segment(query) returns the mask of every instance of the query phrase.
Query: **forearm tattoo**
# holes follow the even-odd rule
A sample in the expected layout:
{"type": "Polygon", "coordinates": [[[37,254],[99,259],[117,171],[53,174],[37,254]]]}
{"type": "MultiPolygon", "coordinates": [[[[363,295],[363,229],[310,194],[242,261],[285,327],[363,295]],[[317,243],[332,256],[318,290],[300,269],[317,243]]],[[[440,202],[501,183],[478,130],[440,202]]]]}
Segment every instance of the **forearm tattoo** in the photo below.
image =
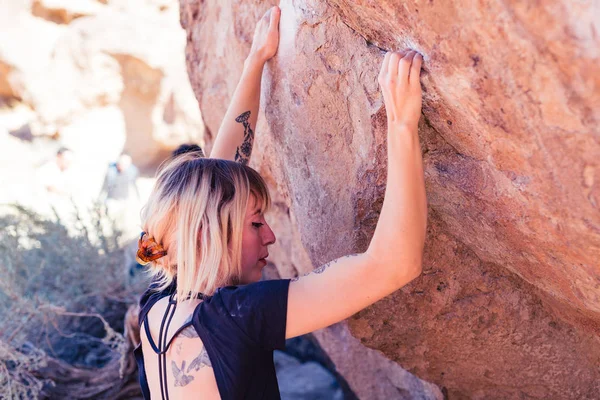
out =
{"type": "MultiPolygon", "coordinates": [[[[186,361],[183,360],[180,368],[175,361],[171,362],[173,375],[175,382],[175,386],[185,386],[194,380],[194,376],[189,373],[197,372],[202,368],[206,366],[208,367],[212,367],[212,365],[205,347],[204,345],[200,352],[190,363],[186,370],[186,361]]],[[[194,327],[190,325],[179,333],[179,336],[186,338],[199,338],[199,337],[194,327]]],[[[179,343],[179,347],[176,346],[177,353],[181,354],[181,343],[179,343]]]]}
{"type": "Polygon", "coordinates": [[[247,165],[249,161],[253,147],[254,133],[250,126],[249,119],[251,112],[247,111],[238,116],[235,121],[243,124],[244,128],[244,140],[242,144],[236,149],[235,161],[247,165]]]}
{"type": "MultiPolygon", "coordinates": [[[[331,261],[314,269],[314,270],[309,273],[302,276],[303,277],[313,274],[319,274],[323,273],[326,269],[335,264],[339,261],[346,258],[352,257],[357,255],[359,254],[350,254],[331,261]]],[[[298,276],[290,280],[293,282],[297,281],[302,277],[298,276]]]]}

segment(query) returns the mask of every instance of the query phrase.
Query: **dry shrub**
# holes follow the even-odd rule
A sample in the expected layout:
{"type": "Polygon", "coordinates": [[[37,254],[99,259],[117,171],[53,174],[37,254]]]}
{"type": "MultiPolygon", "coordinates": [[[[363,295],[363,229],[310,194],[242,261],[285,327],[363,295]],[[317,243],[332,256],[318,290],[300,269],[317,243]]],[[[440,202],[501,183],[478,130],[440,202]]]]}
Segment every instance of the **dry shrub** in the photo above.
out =
{"type": "Polygon", "coordinates": [[[68,229],[58,220],[50,220],[20,206],[14,205],[0,208],[0,319],[4,322],[0,328],[0,399],[63,398],[75,399],[140,398],[134,362],[131,356],[131,342],[124,335],[123,321],[129,305],[134,304],[146,284],[144,277],[132,278],[124,264],[123,249],[119,248],[119,231],[106,235],[106,214],[98,206],[92,211],[90,222],[84,224],[80,218],[76,217],[77,225],[68,229]]]}

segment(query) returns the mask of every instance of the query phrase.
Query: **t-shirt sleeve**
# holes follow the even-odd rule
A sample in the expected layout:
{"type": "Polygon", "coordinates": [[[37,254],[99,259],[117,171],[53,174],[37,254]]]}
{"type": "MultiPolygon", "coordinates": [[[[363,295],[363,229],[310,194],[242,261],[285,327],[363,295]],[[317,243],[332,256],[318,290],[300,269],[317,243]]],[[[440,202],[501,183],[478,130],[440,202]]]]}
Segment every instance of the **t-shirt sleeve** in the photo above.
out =
{"type": "Polygon", "coordinates": [[[248,285],[226,287],[218,290],[225,309],[234,322],[244,334],[259,345],[267,349],[285,349],[285,341],[289,279],[281,279],[256,282],[248,285]]]}

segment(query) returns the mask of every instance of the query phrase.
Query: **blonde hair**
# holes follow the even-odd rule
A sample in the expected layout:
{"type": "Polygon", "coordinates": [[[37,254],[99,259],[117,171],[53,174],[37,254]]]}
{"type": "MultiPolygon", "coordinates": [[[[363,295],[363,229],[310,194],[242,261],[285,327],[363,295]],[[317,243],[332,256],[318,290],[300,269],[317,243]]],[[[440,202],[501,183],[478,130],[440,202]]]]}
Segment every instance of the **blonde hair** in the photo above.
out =
{"type": "Polygon", "coordinates": [[[167,255],[150,263],[150,271],[157,283],[157,290],[163,290],[176,281],[177,289],[177,301],[196,297],[199,293],[211,295],[221,286],[240,284],[241,272],[242,231],[247,207],[251,194],[255,197],[263,212],[267,212],[271,202],[268,190],[264,181],[257,171],[243,164],[228,160],[205,158],[199,153],[191,152],[180,155],[163,163],[158,170],[156,182],[148,201],[141,211],[142,229],[167,251],[167,255]]]}

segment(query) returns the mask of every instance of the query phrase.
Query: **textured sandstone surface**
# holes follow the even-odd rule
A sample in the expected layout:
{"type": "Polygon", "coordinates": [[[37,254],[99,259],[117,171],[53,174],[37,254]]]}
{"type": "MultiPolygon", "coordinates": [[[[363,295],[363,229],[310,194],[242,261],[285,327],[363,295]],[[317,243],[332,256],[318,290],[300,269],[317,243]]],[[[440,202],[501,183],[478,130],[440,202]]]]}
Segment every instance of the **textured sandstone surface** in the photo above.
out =
{"type": "MultiPolygon", "coordinates": [[[[277,203],[270,220],[278,237],[278,251],[271,253],[282,276],[309,271],[316,265],[348,253],[364,250],[373,232],[385,189],[385,114],[376,79],[383,51],[413,47],[425,54],[423,109],[420,130],[429,205],[429,225],[422,277],[346,322],[356,340],[388,357],[373,364],[364,361],[368,350],[358,345],[343,347],[345,328],[330,328],[316,335],[360,398],[390,398],[388,390],[400,387],[398,397],[431,398],[442,395],[427,384],[435,383],[448,398],[537,398],[594,399],[600,392],[600,190],[598,180],[600,77],[598,11],[592,2],[557,2],[551,6],[497,3],[375,2],[318,1],[282,1],[281,40],[278,54],[269,64],[264,74],[263,99],[253,165],[267,178],[277,203]],[[400,366],[427,383],[406,377],[400,366]],[[378,382],[379,390],[368,389],[371,382],[378,382]]],[[[187,68],[207,126],[209,147],[238,79],[256,21],[273,2],[203,1],[181,0],[181,22],[187,33],[187,68]]]]}

